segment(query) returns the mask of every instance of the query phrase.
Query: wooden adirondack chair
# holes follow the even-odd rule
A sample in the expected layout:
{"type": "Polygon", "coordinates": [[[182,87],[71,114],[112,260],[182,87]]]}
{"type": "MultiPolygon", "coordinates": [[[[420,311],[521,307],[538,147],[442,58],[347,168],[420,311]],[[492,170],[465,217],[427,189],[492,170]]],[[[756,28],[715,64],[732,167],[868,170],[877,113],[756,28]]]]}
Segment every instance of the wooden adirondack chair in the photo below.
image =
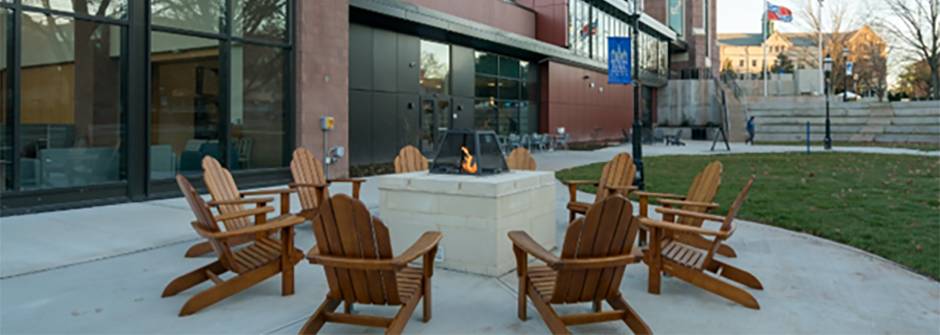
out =
{"type": "Polygon", "coordinates": [[[275,209],[266,206],[214,216],[208,206],[183,176],[177,175],[177,181],[197,219],[191,224],[199,235],[206,238],[218,257],[216,261],[177,278],[168,285],[163,292],[162,297],[172,296],[208,280],[216,285],[192,296],[181,309],[179,316],[189,315],[237,293],[280,273],[282,274],[282,295],[286,296],[294,294],[294,277],[293,268],[303,257],[302,251],[293,247],[293,226],[305,221],[301,218],[294,216],[283,216],[273,221],[265,221],[266,215],[275,209]],[[218,222],[254,216],[256,225],[227,229],[223,232],[219,230],[218,222]],[[253,243],[237,250],[232,250],[232,241],[244,236],[251,236],[253,243]],[[225,280],[221,280],[218,276],[229,271],[236,273],[235,277],[225,280]],[[281,238],[267,237],[279,230],[281,238]]]}
{"type": "Polygon", "coordinates": [[[649,265],[649,293],[660,294],[661,272],[665,273],[750,308],[759,309],[759,304],[753,296],[741,288],[727,282],[719,277],[731,280],[751,288],[762,290],[761,282],[750,273],[714,259],[714,255],[723,242],[732,236],[736,228],[734,219],[742,203],[754,180],[753,176],[743,189],[733,204],[727,216],[723,217],[714,215],[669,208],[658,208],[657,211],[665,215],[683,216],[723,223],[718,231],[641,217],[640,222],[649,228],[651,236],[649,247],[643,249],[644,254],[643,261],[649,265]],[[668,237],[674,232],[713,236],[714,239],[709,246],[702,248],[689,245],[668,237]]]}
{"type": "Polygon", "coordinates": [[[507,159],[507,163],[510,170],[519,170],[536,171],[536,163],[529,150],[520,147],[513,150],[509,155],[507,159]]]}
{"type": "Polygon", "coordinates": [[[569,218],[569,222],[573,221],[576,214],[584,214],[592,204],[577,201],[577,185],[593,185],[597,186],[597,190],[594,203],[598,203],[610,195],[617,194],[627,197],[630,192],[638,188],[632,185],[636,174],[636,169],[631,156],[627,153],[620,153],[613,158],[610,162],[606,164],[602,171],[601,177],[599,181],[563,181],[562,183],[568,186],[569,190],[570,198],[567,208],[570,213],[569,218]]]}
{"type": "Polygon", "coordinates": [[[519,287],[518,315],[521,320],[526,321],[526,297],[527,295],[553,334],[569,334],[565,326],[621,320],[636,334],[650,334],[651,330],[632,308],[626,303],[619,289],[626,265],[637,262],[639,257],[631,252],[640,223],[632,214],[633,210],[631,203],[622,196],[615,194],[590,207],[585,216],[573,221],[567,229],[560,259],[548,252],[523,231],[512,231],[507,234],[513,242],[513,250],[516,256],[519,287]],[[593,302],[595,313],[559,317],[552,308],[550,304],[575,303],[593,302]],[[528,254],[545,262],[547,266],[527,266],[528,254]],[[602,313],[600,303],[605,299],[614,310],[602,313]]]}
{"type": "MultiPolygon", "coordinates": [[[[232,176],[228,170],[222,167],[216,159],[206,155],[202,162],[205,182],[213,199],[208,205],[216,207],[220,214],[225,214],[241,212],[245,210],[245,205],[254,204],[260,208],[275,200],[271,197],[257,198],[246,198],[250,196],[271,195],[276,194],[280,195],[280,215],[288,215],[290,208],[290,194],[293,190],[287,189],[239,192],[232,176]]],[[[255,225],[249,217],[235,217],[224,221],[227,230],[239,229],[255,225]]],[[[191,247],[184,257],[195,257],[209,253],[213,250],[208,242],[202,242],[191,247]]],[[[246,235],[231,238],[228,243],[233,246],[250,242],[255,239],[250,235],[246,235]]]]}
{"type": "Polygon", "coordinates": [[[308,220],[312,220],[319,212],[319,206],[322,200],[330,197],[328,188],[332,182],[345,182],[352,183],[352,195],[354,199],[359,199],[359,191],[362,183],[366,181],[365,179],[334,179],[326,180],[323,165],[319,160],[315,159],[311,152],[303,148],[298,148],[293,153],[293,158],[291,164],[291,171],[295,182],[288,185],[297,190],[298,197],[302,208],[296,215],[303,217],[308,220]]]}
{"type": "Polygon", "coordinates": [[[395,174],[423,171],[429,170],[428,160],[422,155],[418,149],[411,145],[407,145],[401,149],[394,162],[395,170],[395,174]]]}
{"type": "MultiPolygon", "coordinates": [[[[655,198],[662,207],[669,208],[681,205],[683,210],[702,213],[718,208],[718,204],[712,203],[720,186],[723,167],[720,162],[716,161],[707,166],[703,172],[697,175],[686,196],[664,193],[657,193],[638,191],[632,193],[640,197],[640,217],[648,217],[649,198],[655,198]]],[[[683,243],[701,248],[707,248],[712,242],[700,235],[681,233],[673,237],[683,243]]],[[[704,220],[697,218],[685,216],[678,218],[677,223],[695,227],[701,227],[704,220]]],[[[733,258],[737,256],[734,250],[729,246],[722,244],[717,253],[723,256],[733,258]]],[[[646,244],[646,230],[641,226],[639,241],[641,246],[646,244]]],[[[672,221],[673,216],[666,215],[664,221],[672,221]]]]}
{"type": "Polygon", "coordinates": [[[386,226],[379,218],[371,216],[365,205],[360,201],[340,193],[322,203],[323,211],[313,219],[313,230],[318,244],[308,252],[307,257],[310,263],[323,265],[330,290],[325,300],[304,326],[299,334],[316,334],[326,322],[332,322],[386,328],[386,334],[400,334],[423,296],[423,322],[428,322],[431,317],[431,277],[433,273],[433,262],[442,234],[438,232],[426,232],[408,250],[393,259],[389,233],[386,226]],[[402,306],[394,319],[350,314],[352,303],[402,306]],[[408,267],[408,263],[423,256],[423,268],[408,267]],[[345,313],[332,313],[341,302],[345,303],[345,313]]]}

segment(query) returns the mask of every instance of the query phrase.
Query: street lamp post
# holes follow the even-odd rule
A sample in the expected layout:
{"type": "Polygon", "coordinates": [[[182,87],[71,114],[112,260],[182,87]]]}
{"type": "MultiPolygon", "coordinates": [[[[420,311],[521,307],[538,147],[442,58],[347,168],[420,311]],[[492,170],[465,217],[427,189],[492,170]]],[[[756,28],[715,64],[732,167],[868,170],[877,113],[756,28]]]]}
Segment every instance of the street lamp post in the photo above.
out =
{"type": "Polygon", "coordinates": [[[633,58],[632,63],[632,75],[634,96],[633,107],[634,120],[632,125],[633,133],[632,146],[633,144],[633,157],[636,170],[635,184],[641,190],[645,190],[644,181],[645,177],[642,158],[641,132],[642,124],[640,120],[640,89],[638,84],[639,69],[637,60],[639,59],[638,51],[638,41],[639,29],[638,24],[641,15],[638,7],[639,0],[633,0],[634,8],[634,17],[631,34],[632,44],[632,54],[633,58]]]}
{"type": "Polygon", "coordinates": [[[843,102],[847,102],[847,88],[848,70],[848,66],[847,57],[849,50],[846,46],[843,49],[843,59],[844,73],[843,78],[844,76],[843,95],[843,102]]]}
{"type": "Polygon", "coordinates": [[[827,54],[823,61],[824,70],[826,83],[825,84],[826,108],[825,133],[824,144],[825,150],[831,150],[830,123],[830,110],[829,105],[830,99],[829,95],[830,91],[830,76],[832,68],[832,58],[827,54]]]}

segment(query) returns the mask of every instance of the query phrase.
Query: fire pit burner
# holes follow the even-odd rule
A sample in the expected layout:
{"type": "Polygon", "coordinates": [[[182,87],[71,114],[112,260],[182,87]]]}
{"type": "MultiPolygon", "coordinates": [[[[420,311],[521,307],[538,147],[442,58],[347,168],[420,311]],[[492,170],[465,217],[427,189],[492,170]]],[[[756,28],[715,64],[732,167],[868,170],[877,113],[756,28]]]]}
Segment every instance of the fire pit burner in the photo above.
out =
{"type": "Polygon", "coordinates": [[[443,174],[485,175],[497,174],[509,171],[508,166],[499,145],[495,132],[464,129],[447,130],[439,145],[437,154],[430,168],[430,173],[443,174]]]}

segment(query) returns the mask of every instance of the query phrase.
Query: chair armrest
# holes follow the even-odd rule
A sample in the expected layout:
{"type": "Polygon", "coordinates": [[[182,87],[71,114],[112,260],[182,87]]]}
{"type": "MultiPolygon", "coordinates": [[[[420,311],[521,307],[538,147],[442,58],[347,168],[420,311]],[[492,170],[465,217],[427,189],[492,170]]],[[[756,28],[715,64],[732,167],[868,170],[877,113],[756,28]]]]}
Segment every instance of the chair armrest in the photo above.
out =
{"type": "Polygon", "coordinates": [[[275,208],[266,206],[252,209],[245,210],[229,213],[221,214],[214,217],[217,222],[222,221],[251,216],[273,212],[275,208]]]}
{"type": "Polygon", "coordinates": [[[442,233],[437,231],[430,231],[424,233],[416,242],[403,253],[392,260],[392,263],[400,268],[406,267],[408,263],[426,254],[437,247],[442,238],[442,233]]]}
{"type": "Polygon", "coordinates": [[[513,246],[520,249],[526,253],[531,255],[543,261],[552,268],[556,267],[562,260],[546,250],[529,236],[525,231],[511,231],[507,234],[513,243],[513,246]]]}
{"type": "Polygon", "coordinates": [[[362,270],[375,270],[396,271],[401,268],[393,264],[393,260],[387,259],[382,260],[376,259],[362,259],[322,255],[320,253],[317,244],[307,253],[306,257],[311,264],[317,264],[325,266],[347,269],[362,270]]]}
{"type": "Polygon", "coordinates": [[[329,182],[320,184],[300,183],[289,183],[288,186],[294,188],[308,187],[319,188],[325,188],[330,186],[329,182]]]}
{"type": "Polygon", "coordinates": [[[568,259],[562,260],[555,266],[551,267],[556,271],[567,270],[578,270],[595,269],[626,265],[629,264],[636,263],[638,259],[638,256],[631,253],[627,255],[593,258],[569,260],[568,259]]]}
{"type": "Polygon", "coordinates": [[[244,235],[255,235],[259,233],[278,230],[306,222],[303,218],[295,216],[289,216],[275,221],[270,221],[264,224],[251,226],[241,229],[216,233],[213,233],[213,236],[218,239],[227,239],[244,235]]]}
{"type": "Polygon", "coordinates": [[[344,178],[339,178],[335,179],[331,179],[327,181],[330,182],[341,182],[358,183],[362,183],[367,181],[368,180],[364,179],[344,178]]]}
{"type": "Polygon", "coordinates": [[[571,186],[572,185],[599,185],[599,181],[581,181],[576,180],[572,181],[561,181],[563,184],[571,186]]]}
{"type": "Polygon", "coordinates": [[[288,188],[286,189],[265,190],[253,191],[241,192],[240,194],[243,196],[266,195],[277,194],[287,194],[297,192],[293,189],[288,188]]]}
{"type": "Polygon", "coordinates": [[[678,200],[662,199],[657,200],[660,204],[674,206],[693,206],[704,207],[710,209],[714,209],[719,207],[719,205],[715,203],[708,203],[678,200]]]}
{"type": "Polygon", "coordinates": [[[659,228],[672,231],[681,232],[704,235],[716,236],[720,238],[725,238],[729,235],[725,232],[717,231],[684,225],[646,218],[640,218],[640,224],[652,227],[659,228]]]}
{"type": "Polygon", "coordinates": [[[215,200],[207,202],[208,205],[213,206],[227,205],[250,204],[256,204],[272,202],[274,201],[274,197],[266,197],[264,198],[247,198],[232,200],[215,200]]]}
{"type": "Polygon", "coordinates": [[[662,214],[670,214],[672,215],[689,217],[706,220],[718,222],[724,222],[726,218],[724,217],[710,214],[695,212],[685,210],[670,208],[663,208],[661,207],[656,209],[656,211],[662,214]]]}
{"type": "Polygon", "coordinates": [[[638,190],[638,187],[636,186],[605,186],[605,188],[618,191],[631,191],[638,190]]]}
{"type": "Polygon", "coordinates": [[[684,200],[687,196],[665,193],[657,193],[641,191],[636,191],[632,194],[642,197],[667,198],[684,200]]]}

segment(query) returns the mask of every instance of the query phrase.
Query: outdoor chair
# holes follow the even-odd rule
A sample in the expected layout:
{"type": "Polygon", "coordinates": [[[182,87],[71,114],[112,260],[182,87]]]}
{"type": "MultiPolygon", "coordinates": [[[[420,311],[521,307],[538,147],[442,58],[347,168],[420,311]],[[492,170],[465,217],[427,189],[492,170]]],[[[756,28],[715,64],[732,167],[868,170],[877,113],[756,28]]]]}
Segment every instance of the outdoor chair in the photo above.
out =
{"type": "Polygon", "coordinates": [[[614,194],[618,194],[626,197],[632,191],[638,189],[633,184],[636,172],[636,168],[633,162],[631,155],[627,153],[620,153],[604,166],[599,181],[563,181],[562,183],[568,186],[569,190],[570,200],[566,206],[569,211],[569,222],[573,221],[576,214],[585,214],[592,205],[598,203],[607,197],[614,194]],[[577,202],[577,185],[593,185],[597,187],[594,203],[577,202]]]}
{"type": "Polygon", "coordinates": [[[565,149],[563,150],[568,150],[568,142],[570,134],[565,133],[559,136],[556,140],[554,144],[555,147],[562,147],[565,149]]]}
{"type": "Polygon", "coordinates": [[[627,143],[631,141],[631,137],[629,136],[627,131],[623,128],[621,129],[624,137],[624,141],[620,143],[627,143]]]}
{"type": "Polygon", "coordinates": [[[686,144],[680,140],[683,132],[682,128],[674,135],[666,135],[665,138],[665,143],[667,146],[670,145],[683,146],[686,144]]]}
{"type": "Polygon", "coordinates": [[[215,216],[210,211],[211,201],[208,205],[196,192],[190,183],[180,174],[175,177],[178,184],[196,217],[192,224],[197,233],[207,240],[218,259],[211,263],[179,277],[168,284],[162,294],[163,298],[169,297],[207,281],[212,281],[214,285],[192,296],[183,306],[179,314],[180,317],[190,315],[280,273],[282,296],[294,294],[294,267],[303,257],[302,251],[293,247],[293,226],[304,222],[304,219],[294,216],[283,216],[271,221],[266,221],[266,214],[275,210],[271,207],[261,206],[256,209],[235,211],[215,216]],[[218,222],[232,222],[236,219],[246,219],[252,216],[256,217],[253,225],[237,226],[226,223],[224,232],[219,229],[218,222]],[[251,240],[251,244],[234,251],[232,247],[244,240],[251,240]],[[223,280],[219,276],[230,271],[234,273],[235,277],[223,280]],[[280,238],[270,236],[278,231],[280,238]]]}
{"type": "Polygon", "coordinates": [[[586,216],[578,218],[567,227],[560,257],[548,252],[524,231],[511,231],[507,234],[512,241],[517,265],[516,272],[519,280],[518,291],[518,319],[525,321],[527,310],[526,298],[530,299],[552,334],[570,334],[566,326],[621,320],[636,334],[652,334],[650,328],[624,299],[619,289],[627,265],[638,262],[641,257],[633,252],[634,242],[639,225],[639,219],[634,217],[631,203],[623,197],[615,194],[605,199],[589,209],[586,216]],[[593,302],[593,313],[574,315],[558,316],[551,305],[578,303],[593,302]],[[528,266],[528,254],[546,263],[544,266],[528,266]],[[602,311],[601,301],[607,301],[614,311],[602,311]]]}
{"type": "Polygon", "coordinates": [[[515,148],[510,154],[506,160],[510,170],[521,170],[536,171],[536,163],[530,152],[524,148],[515,148]]]}
{"type": "Polygon", "coordinates": [[[509,150],[511,150],[522,146],[521,138],[519,135],[515,134],[510,134],[509,137],[509,150]]]}
{"type": "Polygon", "coordinates": [[[306,256],[310,263],[323,265],[329,290],[325,300],[301,329],[300,334],[316,334],[326,322],[332,322],[386,328],[386,334],[400,334],[410,319],[419,302],[423,298],[423,321],[428,322],[431,317],[431,280],[435,255],[442,236],[441,232],[426,232],[408,249],[397,257],[393,257],[388,228],[379,218],[371,216],[365,205],[360,201],[341,194],[326,200],[322,205],[325,210],[313,219],[312,226],[317,243],[306,256]],[[394,318],[384,318],[351,313],[353,303],[380,305],[402,306],[394,318]],[[420,267],[412,267],[407,264],[421,257],[424,264],[420,267]],[[345,305],[345,313],[333,313],[342,301],[345,305]]]}
{"type": "Polygon", "coordinates": [[[649,267],[649,294],[660,294],[661,273],[667,274],[747,307],[760,310],[759,304],[753,296],[743,289],[724,280],[727,279],[757,290],[763,289],[759,280],[750,273],[714,259],[715,251],[734,234],[736,227],[734,220],[754,180],[753,175],[736,199],[726,217],[670,208],[658,208],[657,212],[663,214],[664,220],[655,220],[647,218],[640,218],[640,222],[650,230],[650,244],[642,249],[644,253],[643,260],[649,267]],[[688,217],[722,223],[719,230],[712,230],[675,223],[670,216],[688,217]],[[703,247],[692,246],[670,237],[680,233],[715,236],[711,243],[703,247]]]}
{"type": "MultiPolygon", "coordinates": [[[[698,174],[691,185],[686,196],[664,193],[656,193],[641,191],[636,191],[632,194],[639,196],[639,211],[641,217],[648,217],[649,199],[654,198],[663,208],[673,208],[680,205],[683,211],[706,213],[710,210],[717,209],[720,205],[712,203],[720,187],[723,167],[720,162],[714,161],[706,167],[704,171],[698,174]]],[[[668,237],[682,243],[701,248],[706,247],[712,243],[701,235],[681,233],[668,237]]],[[[677,219],[676,223],[693,227],[702,227],[704,219],[685,216],[677,219]]],[[[720,255],[731,258],[736,257],[736,253],[730,246],[723,244],[715,251],[720,255]]],[[[641,246],[646,244],[646,230],[641,227],[639,238],[641,246]]]]}
{"type": "Polygon", "coordinates": [[[401,149],[394,161],[395,170],[395,174],[414,172],[429,170],[428,164],[428,160],[422,155],[418,149],[411,145],[407,145],[401,149]]]}
{"type": "Polygon", "coordinates": [[[552,139],[551,135],[547,134],[542,134],[541,136],[540,149],[544,151],[548,150],[552,148],[552,139]]]}
{"type": "Polygon", "coordinates": [[[522,135],[521,136],[520,143],[520,147],[526,148],[527,149],[531,149],[531,138],[529,134],[524,134],[522,135]]]}
{"type": "Polygon", "coordinates": [[[358,200],[361,183],[365,182],[365,179],[352,179],[344,178],[327,180],[324,173],[324,169],[322,164],[319,160],[315,159],[311,152],[303,148],[297,148],[293,154],[293,158],[291,162],[291,172],[295,182],[287,185],[296,190],[302,208],[298,215],[308,220],[312,220],[319,212],[319,206],[322,200],[330,197],[328,186],[335,182],[344,182],[352,184],[352,197],[358,200]]]}
{"type": "Polygon", "coordinates": [[[654,132],[653,140],[652,138],[653,143],[663,143],[665,138],[665,137],[664,133],[662,129],[656,129],[654,132]]]}
{"type": "Polygon", "coordinates": [[[533,150],[533,148],[537,150],[541,150],[540,146],[542,141],[542,136],[535,132],[534,131],[531,135],[530,140],[530,146],[529,151],[533,150]]]}
{"type": "MultiPolygon", "coordinates": [[[[280,216],[287,216],[290,211],[290,193],[295,192],[290,189],[266,190],[260,191],[240,192],[237,187],[231,174],[227,169],[221,167],[218,161],[210,156],[204,156],[202,163],[204,172],[203,177],[212,198],[208,205],[216,207],[219,213],[224,215],[246,211],[245,205],[255,204],[258,209],[274,201],[274,197],[250,198],[251,196],[270,195],[280,195],[280,216]]],[[[227,218],[223,221],[227,229],[237,229],[257,225],[257,222],[253,223],[249,217],[242,216],[238,217],[227,218]]],[[[186,253],[185,257],[196,257],[208,253],[213,250],[209,242],[202,242],[191,247],[186,253]]],[[[232,236],[226,243],[230,246],[234,246],[254,241],[254,236],[250,235],[232,236]]]]}

